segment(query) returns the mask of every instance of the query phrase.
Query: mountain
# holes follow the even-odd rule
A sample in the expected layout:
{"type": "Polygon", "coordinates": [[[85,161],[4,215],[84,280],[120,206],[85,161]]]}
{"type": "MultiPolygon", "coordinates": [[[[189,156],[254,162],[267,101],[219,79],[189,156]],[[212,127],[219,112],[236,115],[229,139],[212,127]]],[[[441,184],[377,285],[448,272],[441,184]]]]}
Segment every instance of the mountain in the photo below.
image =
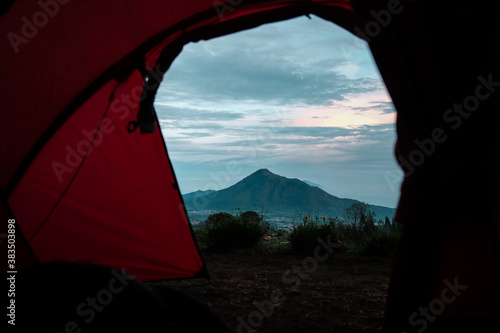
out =
{"type": "Polygon", "coordinates": [[[183,196],[184,201],[190,201],[196,198],[208,195],[214,192],[217,192],[214,190],[209,190],[203,191],[199,190],[197,191],[188,193],[184,195],[183,196]]]}
{"type": "MultiPolygon", "coordinates": [[[[236,209],[242,211],[253,210],[259,213],[264,212],[267,217],[297,218],[298,214],[307,215],[314,215],[332,217],[342,217],[344,209],[358,201],[353,199],[339,198],[329,194],[318,187],[309,185],[303,181],[296,179],[291,179],[274,174],[267,169],[260,169],[234,185],[220,191],[196,191],[183,196],[189,214],[207,214],[212,211],[223,211],[230,212],[236,209]]],[[[376,213],[376,219],[384,220],[385,216],[392,217],[395,209],[371,205],[370,208],[376,213]]]]}
{"type": "Polygon", "coordinates": [[[311,182],[307,180],[300,180],[307,184],[313,187],[317,187],[321,189],[322,189],[324,188],[320,185],[316,183],[311,182]]]}

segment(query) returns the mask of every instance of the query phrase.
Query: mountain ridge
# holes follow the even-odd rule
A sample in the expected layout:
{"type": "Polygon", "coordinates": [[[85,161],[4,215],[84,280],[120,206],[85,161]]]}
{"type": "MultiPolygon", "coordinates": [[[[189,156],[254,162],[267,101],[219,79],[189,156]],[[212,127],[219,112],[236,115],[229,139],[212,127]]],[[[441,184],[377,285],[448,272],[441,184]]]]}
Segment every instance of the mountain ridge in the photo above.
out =
{"type": "MultiPolygon", "coordinates": [[[[321,216],[334,217],[342,217],[345,208],[360,200],[345,198],[339,198],[328,193],[319,187],[310,185],[296,178],[288,178],[275,174],[264,168],[256,171],[235,184],[219,191],[196,191],[183,195],[187,210],[191,213],[203,211],[225,211],[229,212],[238,209],[242,211],[253,210],[259,212],[265,212],[266,216],[273,217],[293,218],[299,215],[308,215],[316,213],[321,216]]],[[[376,219],[384,220],[385,216],[392,217],[394,213],[394,209],[382,206],[370,205],[370,209],[376,213],[376,219]]]]}

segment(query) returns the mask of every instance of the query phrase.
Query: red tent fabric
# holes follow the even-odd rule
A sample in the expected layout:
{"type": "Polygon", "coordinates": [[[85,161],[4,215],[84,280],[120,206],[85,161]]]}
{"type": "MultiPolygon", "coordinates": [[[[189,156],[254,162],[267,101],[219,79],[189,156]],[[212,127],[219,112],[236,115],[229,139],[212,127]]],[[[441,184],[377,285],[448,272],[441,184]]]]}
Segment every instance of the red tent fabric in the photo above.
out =
{"type": "Polygon", "coordinates": [[[18,268],[25,263],[59,260],[91,262],[121,268],[142,280],[188,277],[206,274],[203,262],[193,238],[190,226],[156,118],[149,112],[158,85],[165,71],[185,43],[304,14],[317,10],[324,16],[339,16],[339,24],[352,27],[351,7],[347,1],[266,1],[258,3],[221,3],[203,0],[191,1],[188,6],[182,2],[153,0],[143,1],[80,1],[46,0],[39,1],[17,0],[0,20],[0,30],[3,34],[0,73],[3,98],[0,123],[2,172],[0,182],[6,213],[17,220],[18,246],[26,245],[24,261],[18,258],[18,268]]]}
{"type": "Polygon", "coordinates": [[[500,178],[496,161],[499,151],[497,129],[500,105],[499,39],[500,26],[493,3],[485,0],[468,1],[354,0],[170,1],[16,0],[0,19],[0,67],[1,87],[0,140],[2,219],[16,218],[17,266],[57,260],[94,262],[124,269],[142,280],[188,277],[207,273],[197,248],[157,122],[150,108],[159,81],[184,44],[310,13],[334,22],[368,41],[398,112],[396,158],[406,173],[396,219],[404,225],[402,244],[391,280],[386,315],[385,332],[414,331],[443,332],[458,328],[479,331],[500,315],[500,194],[500,178]]]}

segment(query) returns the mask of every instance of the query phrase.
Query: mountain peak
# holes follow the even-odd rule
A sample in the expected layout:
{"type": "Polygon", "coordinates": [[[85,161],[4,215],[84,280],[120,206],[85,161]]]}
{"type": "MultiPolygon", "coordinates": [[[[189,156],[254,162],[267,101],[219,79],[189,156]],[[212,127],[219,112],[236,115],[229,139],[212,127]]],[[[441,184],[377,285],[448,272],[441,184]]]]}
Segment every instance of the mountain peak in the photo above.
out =
{"type": "Polygon", "coordinates": [[[275,175],[266,168],[263,168],[258,170],[257,171],[253,173],[255,174],[268,175],[275,175]]]}
{"type": "Polygon", "coordinates": [[[241,181],[247,181],[268,180],[275,180],[281,178],[285,178],[283,177],[275,174],[270,171],[266,168],[263,168],[256,171],[245,178],[241,181]]]}
{"type": "MultiPolygon", "coordinates": [[[[318,187],[312,186],[298,179],[290,179],[273,173],[266,168],[261,168],[232,186],[204,196],[203,207],[194,204],[192,200],[186,200],[188,211],[197,210],[230,211],[237,208],[243,211],[250,210],[259,211],[264,210],[271,215],[293,219],[297,213],[310,214],[315,211],[330,217],[342,216],[345,209],[357,201],[352,199],[342,199],[329,194],[318,187]]],[[[382,217],[393,215],[393,209],[382,207],[377,208],[381,208],[374,212],[382,217]]]]}

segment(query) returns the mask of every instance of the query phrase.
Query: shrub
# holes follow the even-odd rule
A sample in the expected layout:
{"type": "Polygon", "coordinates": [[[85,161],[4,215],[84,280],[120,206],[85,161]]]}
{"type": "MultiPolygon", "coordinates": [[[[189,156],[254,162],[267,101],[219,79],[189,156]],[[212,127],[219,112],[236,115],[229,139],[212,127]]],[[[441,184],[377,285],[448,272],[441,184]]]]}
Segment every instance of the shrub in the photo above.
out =
{"type": "Polygon", "coordinates": [[[210,249],[215,250],[228,251],[243,248],[251,247],[257,244],[262,238],[265,232],[259,217],[259,221],[255,221],[248,218],[248,216],[253,216],[253,214],[247,214],[236,216],[226,213],[218,213],[210,215],[206,222],[207,236],[207,244],[210,249]]]}
{"type": "Polygon", "coordinates": [[[211,227],[219,223],[231,222],[230,221],[234,220],[234,216],[231,214],[224,212],[218,212],[220,213],[216,213],[212,214],[206,219],[205,224],[207,227],[211,227]]]}
{"type": "Polygon", "coordinates": [[[289,236],[290,247],[293,252],[303,254],[311,254],[318,245],[318,236],[325,241],[329,235],[332,240],[338,240],[340,235],[336,227],[336,223],[324,224],[320,224],[316,222],[308,222],[308,220],[305,216],[303,223],[294,226],[289,236]]]}
{"type": "Polygon", "coordinates": [[[197,243],[198,245],[201,250],[206,250],[208,247],[209,242],[208,237],[208,232],[207,228],[203,227],[198,227],[198,226],[193,228],[194,235],[197,243]]]}
{"type": "Polygon", "coordinates": [[[362,252],[369,255],[378,255],[394,256],[397,250],[399,244],[400,234],[397,230],[376,230],[366,235],[364,242],[361,245],[362,252]]]}
{"type": "Polygon", "coordinates": [[[254,211],[247,211],[245,212],[240,214],[238,217],[240,220],[245,221],[251,223],[260,223],[262,220],[261,216],[257,213],[254,211]]]}

